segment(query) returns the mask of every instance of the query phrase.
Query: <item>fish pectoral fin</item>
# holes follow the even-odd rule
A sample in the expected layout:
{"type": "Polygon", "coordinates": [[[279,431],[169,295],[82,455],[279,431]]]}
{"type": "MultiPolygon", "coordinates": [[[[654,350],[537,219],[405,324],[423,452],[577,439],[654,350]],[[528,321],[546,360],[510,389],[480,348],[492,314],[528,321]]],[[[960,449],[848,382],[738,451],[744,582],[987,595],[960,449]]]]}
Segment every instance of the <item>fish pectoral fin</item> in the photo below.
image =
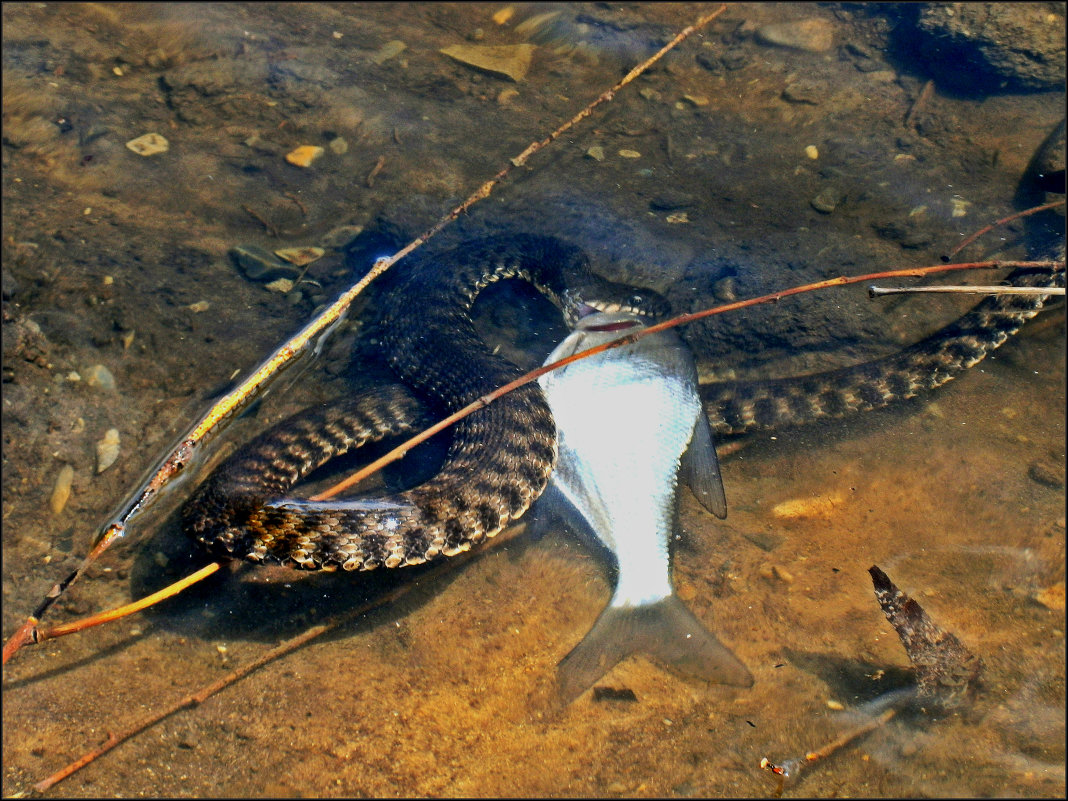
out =
{"type": "Polygon", "coordinates": [[[726,498],[716,451],[709,422],[705,414],[701,413],[698,417],[690,444],[682,458],[682,471],[683,479],[703,506],[718,518],[723,519],[727,516],[726,498]]]}
{"type": "Polygon", "coordinates": [[[741,661],[711,633],[707,630],[677,596],[672,595],[654,604],[632,607],[609,607],[604,610],[586,636],[558,665],[557,682],[558,693],[564,704],[570,703],[622,660],[636,653],[644,653],[666,668],[685,677],[702,679],[711,683],[748,687],[753,683],[752,675],[741,661]]]}

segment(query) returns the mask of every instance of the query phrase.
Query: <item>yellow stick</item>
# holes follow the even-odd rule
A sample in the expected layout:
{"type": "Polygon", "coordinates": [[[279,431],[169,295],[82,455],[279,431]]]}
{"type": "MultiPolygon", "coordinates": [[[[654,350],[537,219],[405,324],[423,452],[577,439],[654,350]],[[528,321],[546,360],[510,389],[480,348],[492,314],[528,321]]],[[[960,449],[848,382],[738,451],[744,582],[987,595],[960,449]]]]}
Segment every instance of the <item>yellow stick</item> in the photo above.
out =
{"type": "Polygon", "coordinates": [[[212,562],[199,570],[148,596],[120,607],[67,623],[44,628],[36,628],[31,637],[32,642],[38,643],[58,637],[74,633],[124,617],[142,610],[177,594],[194,584],[218,571],[222,567],[220,562],[212,562]]]}

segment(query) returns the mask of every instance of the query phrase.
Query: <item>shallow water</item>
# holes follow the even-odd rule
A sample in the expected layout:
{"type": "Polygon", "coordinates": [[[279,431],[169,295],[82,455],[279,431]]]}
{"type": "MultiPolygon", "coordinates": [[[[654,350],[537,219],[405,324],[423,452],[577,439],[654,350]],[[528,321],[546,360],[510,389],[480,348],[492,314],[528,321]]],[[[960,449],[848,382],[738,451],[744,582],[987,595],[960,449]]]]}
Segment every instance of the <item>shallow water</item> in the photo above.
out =
{"type": "MultiPolygon", "coordinates": [[[[813,769],[793,793],[817,795],[1064,795],[1064,611],[1043,594],[1064,580],[1065,347],[1063,310],[1046,312],[964,377],[915,402],[837,422],[754,435],[720,450],[730,517],[718,522],[684,491],[674,582],[692,610],[749,665],[757,682],[748,690],[692,685],[639,658],[621,663],[601,684],[633,691],[636,701],[580,699],[564,710],[553,704],[554,666],[587,631],[611,592],[597,553],[561,534],[519,536],[262,669],[198,707],[175,714],[63,782],[53,793],[72,796],[123,795],[768,795],[775,789],[758,764],[800,756],[852,726],[847,710],[899,685],[908,660],[873,596],[866,568],[876,563],[986,663],[979,696],[957,715],[903,715],[813,769]],[[813,499],[807,515],[783,517],[781,503],[813,499]]],[[[234,244],[315,245],[342,224],[418,234],[535,140],[571,116],[708,6],[523,6],[501,26],[491,5],[136,6],[4,4],[4,327],[3,616],[5,636],[83,556],[94,531],[170,441],[234,375],[257,362],[366,268],[332,252],[308,269],[316,283],[284,296],[244,279],[225,255],[234,244]],[[437,51],[476,36],[485,44],[537,43],[531,71],[517,84],[451,62],[437,51]],[[120,461],[97,475],[93,445],[113,426],[121,431],[120,461]],[[75,467],[73,496],[58,516],[48,510],[53,484],[63,463],[75,467]],[[142,158],[123,143],[151,130],[171,141],[167,153],[142,158]],[[284,162],[296,145],[322,145],[327,152],[308,170],[284,162]],[[102,363],[115,375],[115,391],[88,386],[89,367],[102,363]],[[560,14],[520,30],[521,22],[554,10],[560,14]]],[[[1011,212],[1027,163],[1064,112],[1060,93],[934,94],[904,123],[927,78],[890,18],[851,8],[740,4],[515,174],[441,236],[440,249],[486,232],[535,231],[584,246],[605,275],[662,291],[681,312],[835,275],[931,264],[965,235],[1011,212]],[[820,53],[766,47],[751,35],[758,26],[808,16],[825,20],[836,45],[820,53]],[[812,207],[819,194],[838,200],[832,214],[812,207]]],[[[240,567],[149,614],[22,651],[4,672],[4,794],[22,790],[163,705],[209,683],[307,627],[421,575],[421,571],[319,577],[240,567]]],[[[715,318],[684,331],[707,377],[791,375],[885,354],[932,331],[975,301],[965,298],[868,299],[860,286],[715,318]]],[[[167,520],[109,552],[49,615],[63,621],[143,595],[203,560],[167,520]]],[[[507,288],[481,305],[480,321],[512,353],[538,364],[564,330],[547,307],[507,288]]],[[[323,361],[233,434],[237,438],[319,397],[343,392],[351,329],[336,336],[323,361]]],[[[1022,258],[1031,229],[1019,221],[984,238],[962,257],[1022,258]]]]}

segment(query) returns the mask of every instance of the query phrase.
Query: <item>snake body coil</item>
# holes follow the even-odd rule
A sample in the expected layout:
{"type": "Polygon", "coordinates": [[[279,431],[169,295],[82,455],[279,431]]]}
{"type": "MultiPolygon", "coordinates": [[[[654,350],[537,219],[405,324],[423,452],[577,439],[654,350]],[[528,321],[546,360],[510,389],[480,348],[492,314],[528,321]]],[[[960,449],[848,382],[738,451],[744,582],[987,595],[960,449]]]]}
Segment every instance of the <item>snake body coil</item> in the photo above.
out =
{"type": "MultiPolygon", "coordinates": [[[[490,352],[475,331],[469,312],[480,290],[503,278],[523,278],[542,290],[573,322],[583,304],[659,314],[659,298],[596,278],[579,249],[547,237],[515,236],[481,241],[457,251],[450,264],[430,261],[417,265],[391,298],[377,327],[377,340],[399,382],[297,414],[257,437],[236,452],[201,485],[182,511],[185,530],[219,557],[276,562],[303,569],[355,570],[412,565],[463,551],[495,534],[524,513],[545,488],[557,457],[553,418],[536,382],[525,385],[458,422],[443,468],[431,480],[403,493],[367,501],[304,501],[284,499],[289,488],[312,470],[337,455],[374,440],[417,430],[433,411],[451,412],[519,376],[519,368],[490,352]]],[[[884,359],[834,371],[791,379],[713,384],[702,388],[702,399],[715,432],[738,433],[876,408],[943,384],[982,359],[1039,311],[1046,297],[1004,296],[985,300],[955,322],[914,345],[884,359]]],[[[1064,285],[1064,275],[1038,271],[1019,276],[1016,282],[1037,286],[1064,285]]]]}
{"type": "Polygon", "coordinates": [[[595,277],[580,249],[548,237],[515,236],[483,240],[456,251],[448,264],[428,260],[414,266],[388,302],[376,327],[378,343],[399,380],[418,395],[417,400],[397,386],[353,398],[336,407],[302,413],[257,437],[229,458],[200,486],[182,512],[185,531],[218,556],[278,562],[302,569],[354,570],[415,565],[437,557],[455,555],[492,536],[523,514],[544,490],[556,460],[556,432],[550,410],[537,383],[525,385],[458,422],[442,470],[429,481],[403,493],[370,501],[295,501],[282,498],[291,485],[319,465],[355,446],[412,429],[424,419],[426,405],[450,413],[523,374],[516,366],[491,352],[475,331],[469,312],[477,296],[489,284],[507,278],[523,278],[538,288],[572,321],[589,301],[602,309],[628,309],[645,313],[659,313],[659,298],[595,277]]]}

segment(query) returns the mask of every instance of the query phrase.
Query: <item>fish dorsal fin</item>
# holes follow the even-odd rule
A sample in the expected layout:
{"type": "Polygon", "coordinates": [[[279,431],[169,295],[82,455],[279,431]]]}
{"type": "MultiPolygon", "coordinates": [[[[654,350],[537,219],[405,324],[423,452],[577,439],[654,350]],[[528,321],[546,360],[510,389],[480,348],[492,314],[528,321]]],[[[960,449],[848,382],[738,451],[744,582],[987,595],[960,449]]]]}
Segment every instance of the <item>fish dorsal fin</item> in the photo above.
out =
{"type": "Polygon", "coordinates": [[[682,478],[702,505],[718,518],[723,519],[727,516],[726,499],[717,456],[710,426],[706,416],[703,412],[698,415],[690,445],[682,457],[682,478]]]}

